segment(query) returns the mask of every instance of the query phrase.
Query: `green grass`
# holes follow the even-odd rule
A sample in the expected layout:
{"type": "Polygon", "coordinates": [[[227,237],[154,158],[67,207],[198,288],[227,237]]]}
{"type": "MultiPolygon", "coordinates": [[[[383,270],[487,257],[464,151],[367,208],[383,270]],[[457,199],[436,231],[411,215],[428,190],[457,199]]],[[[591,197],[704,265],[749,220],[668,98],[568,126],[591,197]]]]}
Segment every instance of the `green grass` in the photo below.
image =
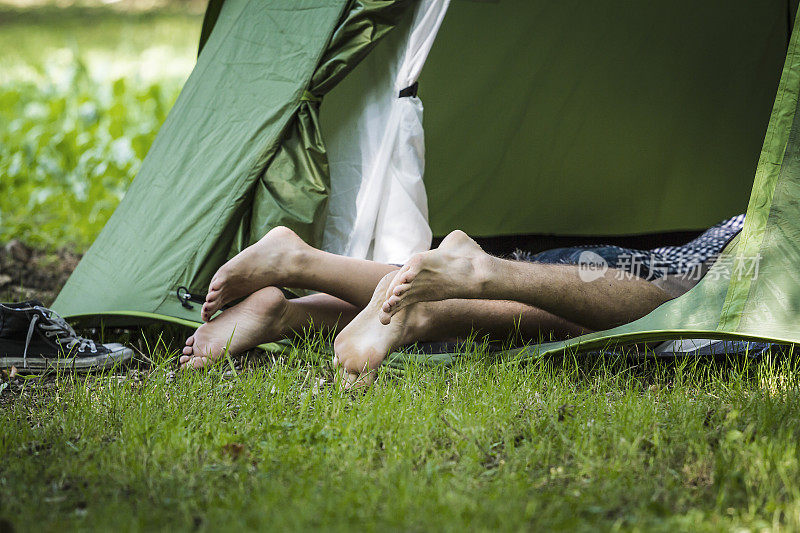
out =
{"type": "Polygon", "coordinates": [[[259,364],[234,376],[222,365],[207,373],[171,373],[167,357],[149,373],[129,374],[123,381],[114,376],[61,376],[49,388],[33,379],[19,392],[4,391],[0,420],[0,515],[20,530],[59,530],[66,528],[141,530],[297,529],[492,530],[548,529],[705,530],[799,528],[800,524],[800,407],[796,360],[789,359],[719,364],[684,361],[675,364],[549,359],[521,367],[505,366],[474,353],[447,370],[412,367],[400,378],[384,373],[373,388],[363,393],[344,393],[334,383],[328,358],[312,358],[302,345],[279,362],[259,364]]]}
{"type": "MultiPolygon", "coordinates": [[[[543,359],[524,366],[503,365],[482,353],[465,354],[453,368],[410,368],[400,378],[385,371],[371,390],[353,395],[337,388],[328,356],[316,356],[316,345],[301,344],[277,361],[263,360],[234,375],[222,364],[208,372],[174,373],[174,356],[163,349],[147,350],[154,365],[105,375],[13,378],[0,374],[0,532],[10,524],[20,531],[73,529],[156,530],[330,529],[451,530],[591,529],[662,530],[800,529],[800,400],[796,360],[655,363],[603,360],[543,359]]],[[[45,10],[32,12],[0,11],[0,242],[16,237],[37,246],[86,248],[110,215],[138,167],[193,63],[200,18],[177,14],[111,15],[109,11],[45,10]]]]}

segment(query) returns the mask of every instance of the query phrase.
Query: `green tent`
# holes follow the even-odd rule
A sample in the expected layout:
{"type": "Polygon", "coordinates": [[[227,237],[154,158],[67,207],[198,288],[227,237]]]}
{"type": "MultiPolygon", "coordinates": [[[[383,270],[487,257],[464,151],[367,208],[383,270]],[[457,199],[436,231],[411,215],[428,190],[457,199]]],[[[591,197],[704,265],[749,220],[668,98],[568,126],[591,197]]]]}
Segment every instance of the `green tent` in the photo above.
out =
{"type": "Polygon", "coordinates": [[[157,319],[189,324],[199,321],[199,306],[190,299],[204,295],[211,276],[221,264],[277,225],[290,226],[310,243],[347,255],[397,263],[457,227],[479,237],[538,235],[612,236],[700,229],[747,209],[745,229],[697,287],[630,325],[539,348],[546,352],[577,345],[588,348],[612,341],[704,337],[760,338],[800,343],[800,162],[797,109],[800,86],[800,32],[793,32],[795,1],[757,2],[711,0],[638,3],[518,0],[211,0],[205,18],[197,64],[125,197],[56,300],[53,308],[69,318],[127,324],[157,319]],[[423,131],[421,96],[427,104],[423,131]]]}

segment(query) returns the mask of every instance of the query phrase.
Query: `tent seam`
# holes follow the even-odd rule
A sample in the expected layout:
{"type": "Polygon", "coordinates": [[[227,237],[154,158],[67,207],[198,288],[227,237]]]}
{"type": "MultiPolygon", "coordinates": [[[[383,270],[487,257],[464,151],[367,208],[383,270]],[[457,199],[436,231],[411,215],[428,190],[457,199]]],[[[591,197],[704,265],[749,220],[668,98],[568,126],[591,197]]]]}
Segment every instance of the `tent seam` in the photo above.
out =
{"type": "MultiPolygon", "coordinates": [[[[793,67],[797,62],[798,50],[800,39],[796,30],[792,36],[790,49],[787,53],[783,71],[771,117],[770,126],[773,118],[782,123],[781,116],[785,98],[795,98],[794,113],[788,127],[788,131],[780,153],[780,161],[776,163],[766,160],[767,155],[762,148],[764,161],[760,161],[756,173],[750,202],[755,202],[758,198],[758,186],[769,180],[772,181],[771,190],[762,209],[767,213],[763,229],[753,236],[757,220],[751,219],[749,224],[746,216],[744,229],[742,233],[741,246],[737,254],[738,260],[744,260],[747,251],[753,250],[759,251],[762,247],[777,185],[780,180],[787,150],[792,131],[796,123],[798,99],[796,86],[797,82],[793,67]],[[778,167],[767,170],[759,172],[768,165],[778,167]],[[759,179],[760,175],[765,177],[759,179]]],[[[731,279],[725,298],[716,330],[738,330],[741,324],[742,312],[733,317],[734,306],[739,302],[750,297],[753,284],[750,278],[741,278],[737,280],[731,279]]],[[[769,142],[786,131],[777,125],[769,129],[763,145],[769,153],[769,142]]]]}

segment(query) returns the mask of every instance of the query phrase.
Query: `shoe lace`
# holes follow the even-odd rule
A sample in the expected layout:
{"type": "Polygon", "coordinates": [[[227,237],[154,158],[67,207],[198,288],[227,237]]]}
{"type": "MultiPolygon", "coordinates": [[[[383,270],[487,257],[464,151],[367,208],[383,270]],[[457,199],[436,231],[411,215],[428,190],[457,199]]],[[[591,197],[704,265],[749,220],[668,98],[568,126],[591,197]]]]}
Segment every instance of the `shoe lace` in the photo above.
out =
{"type": "Polygon", "coordinates": [[[37,306],[36,309],[40,310],[45,316],[46,322],[38,323],[42,316],[38,314],[34,314],[29,325],[23,355],[23,367],[27,369],[27,352],[33,333],[36,324],[39,323],[40,329],[44,330],[47,337],[55,337],[55,341],[69,352],[77,345],[77,351],[83,351],[87,346],[93,354],[97,352],[97,346],[93,340],[79,336],[73,328],[59,315],[52,310],[37,306]]]}
{"type": "Polygon", "coordinates": [[[35,314],[31,320],[28,331],[26,336],[26,340],[23,353],[23,368],[27,368],[27,353],[31,338],[36,324],[39,318],[39,314],[35,314]]]}

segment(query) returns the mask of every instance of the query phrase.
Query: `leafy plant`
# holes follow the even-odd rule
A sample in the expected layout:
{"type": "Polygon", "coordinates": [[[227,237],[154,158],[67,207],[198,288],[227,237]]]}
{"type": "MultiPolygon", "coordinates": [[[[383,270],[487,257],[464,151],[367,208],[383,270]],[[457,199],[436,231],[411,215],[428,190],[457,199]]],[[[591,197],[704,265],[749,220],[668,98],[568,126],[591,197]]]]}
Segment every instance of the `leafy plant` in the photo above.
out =
{"type": "Polygon", "coordinates": [[[50,249],[68,247],[80,253],[91,243],[117,205],[132,180],[195,61],[202,11],[171,10],[137,11],[113,11],[100,7],[53,7],[17,9],[0,6],[0,243],[16,237],[36,247],[50,249]]]}
{"type": "Polygon", "coordinates": [[[70,245],[80,251],[89,246],[117,205],[137,171],[179,90],[179,83],[166,81],[137,84],[123,78],[105,82],[93,79],[79,56],[66,69],[62,69],[60,80],[49,76],[40,84],[29,81],[14,81],[0,86],[0,136],[0,242],[17,238],[36,246],[52,248],[70,245]]]}

